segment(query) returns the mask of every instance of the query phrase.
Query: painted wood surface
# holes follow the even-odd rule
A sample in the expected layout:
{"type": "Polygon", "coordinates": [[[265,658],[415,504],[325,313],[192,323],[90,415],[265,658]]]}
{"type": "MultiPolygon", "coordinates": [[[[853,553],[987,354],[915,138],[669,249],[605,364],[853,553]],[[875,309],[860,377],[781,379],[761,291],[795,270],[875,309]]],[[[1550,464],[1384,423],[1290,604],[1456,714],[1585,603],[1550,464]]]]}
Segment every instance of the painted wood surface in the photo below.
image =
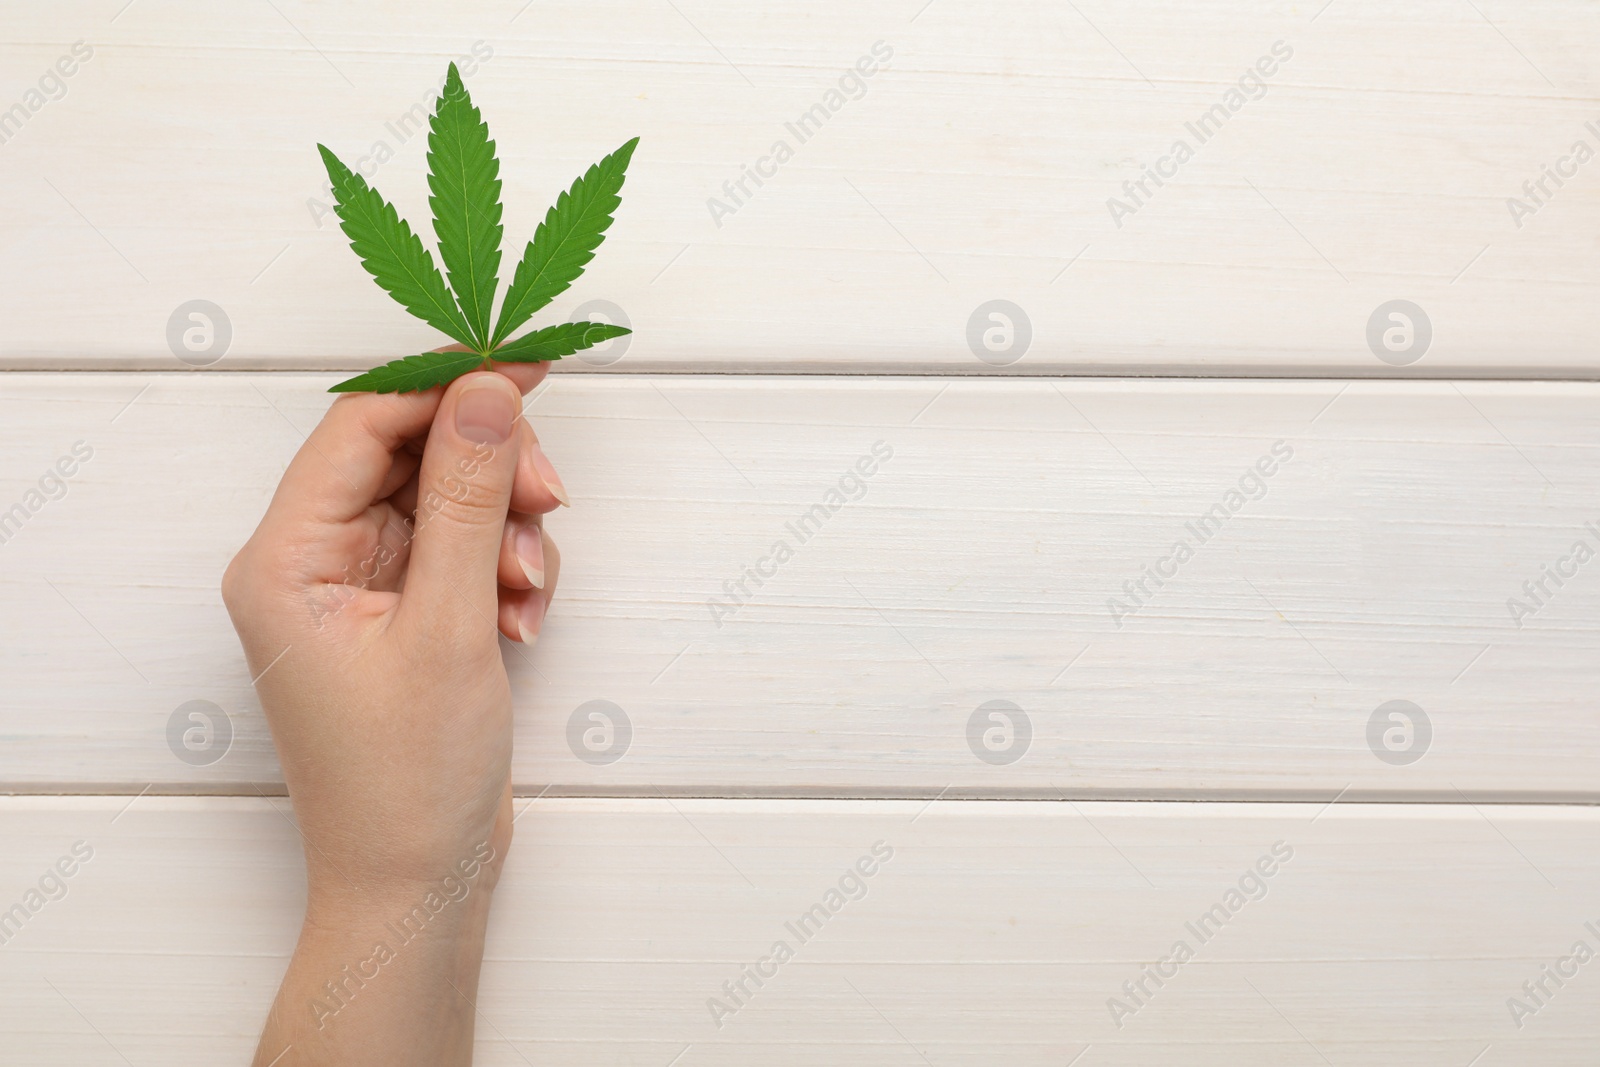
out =
{"type": "Polygon", "coordinates": [[[637,335],[562,366],[528,409],[576,499],[548,525],[565,552],[561,591],[537,649],[506,648],[517,696],[518,839],[497,901],[479,1006],[479,1064],[796,1065],[1585,1065],[1600,1045],[1600,981],[1572,953],[1600,949],[1596,807],[1600,390],[1590,379],[1600,138],[1593,8],[1575,1],[984,3],[941,0],[812,7],[673,2],[232,5],[74,0],[9,12],[0,53],[0,370],[0,516],[0,793],[116,795],[0,797],[0,1061],[26,1063],[243,1063],[290,951],[302,904],[300,840],[216,582],[326,401],[327,374],[439,344],[369,284],[328,214],[315,141],[360,164],[414,222],[426,219],[421,114],[452,57],[487,115],[502,155],[510,254],[581,168],[632,135],[643,137],[618,220],[592,269],[541,319],[625,317],[637,335]],[[796,950],[752,995],[746,974],[782,939],[796,950]],[[827,924],[802,939],[790,925],[821,904],[827,924]]]}
{"type": "MultiPolygon", "coordinates": [[[[1052,1065],[1457,1065],[1589,1065],[1600,1034],[1600,963],[1561,963],[1579,941],[1598,946],[1596,811],[1550,807],[877,801],[545,800],[525,804],[495,905],[478,1008],[479,1063],[705,1065],[1052,1065]],[[1115,1025],[1109,1004],[1182,941],[1194,953],[1115,1025]],[[1577,972],[1517,1024],[1507,1003],[1548,966],[1577,972]],[[783,940],[791,953],[738,1006],[721,987],[772,955],[783,940]],[[824,913],[797,933],[788,926],[820,904],[824,913]],[[1218,906],[1224,915],[1200,931],[1189,927],[1218,906]],[[731,1009],[713,1022],[712,998],[731,1009]]],[[[93,853],[0,947],[0,1024],[9,1063],[244,1063],[293,944],[302,899],[300,845],[284,802],[254,798],[38,798],[0,800],[0,905],[20,901],[78,842],[93,853]]],[[[381,994],[381,973],[341,1010],[381,994]]]]}
{"type": "Polygon", "coordinates": [[[988,373],[1229,373],[1342,376],[1592,376],[1599,366],[1588,312],[1600,268],[1595,252],[1600,24],[1580,1],[1379,4],[1354,0],[990,4],[945,0],[787,6],[708,0],[566,4],[209,4],[74,0],[12,11],[0,52],[0,189],[8,208],[0,222],[0,363],[13,367],[175,368],[210,360],[217,369],[362,367],[442,340],[402,314],[365,278],[326,210],[316,141],[370,166],[376,182],[413,220],[425,220],[424,145],[403,117],[429,100],[449,58],[473,56],[468,84],[484,108],[503,155],[509,246],[519,248],[556,194],[588,164],[632,135],[643,136],[618,222],[589,275],[549,311],[559,319],[598,299],[623,310],[637,336],[576,369],[988,373]],[[230,341],[181,340],[192,300],[212,301],[230,341]],[[1380,359],[1367,340],[1372,322],[1398,347],[1380,359]],[[1380,310],[1398,299],[1416,305],[1408,324],[1380,310]]]}
{"type": "MultiPolygon", "coordinates": [[[[517,700],[516,783],[525,794],[1200,798],[1594,800],[1596,626],[1600,409],[1594,384],[664,377],[557,377],[532,398],[527,409],[575,500],[547,524],[565,559],[557,601],[537,648],[506,647],[517,700]]],[[[0,549],[0,784],[11,791],[238,792],[280,788],[268,734],[216,588],[223,566],[253,528],[286,462],[327,404],[330,375],[152,375],[74,373],[0,377],[0,508],[22,507],[0,549]],[[191,700],[210,702],[229,718],[230,742],[179,758],[191,700]],[[54,498],[53,467],[79,443],[91,450],[54,498]]]]}

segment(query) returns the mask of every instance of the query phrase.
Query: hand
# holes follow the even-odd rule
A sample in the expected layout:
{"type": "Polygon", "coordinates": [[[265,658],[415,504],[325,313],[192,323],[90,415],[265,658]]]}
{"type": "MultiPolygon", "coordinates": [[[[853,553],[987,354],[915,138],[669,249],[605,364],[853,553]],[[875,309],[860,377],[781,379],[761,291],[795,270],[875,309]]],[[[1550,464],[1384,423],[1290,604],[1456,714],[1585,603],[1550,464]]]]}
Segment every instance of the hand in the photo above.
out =
{"type": "Polygon", "coordinates": [[[565,501],[565,490],[520,411],[520,395],[544,377],[548,364],[505,365],[420,394],[354,394],[337,399],[290,464],[260,526],[223,575],[223,595],[254,675],[304,841],[308,882],[307,922],[259,1053],[264,1064],[290,1043],[304,1056],[321,1046],[329,1063],[470,1062],[471,1004],[451,1025],[440,1025],[440,1006],[474,996],[488,901],[510,842],[512,716],[509,684],[496,633],[531,644],[540,630],[559,570],[559,557],[539,518],[565,501]],[[449,877],[467,889],[459,902],[450,888],[427,936],[396,951],[393,962],[372,963],[373,941],[449,877]],[[363,985],[343,982],[344,997],[328,995],[322,984],[358,962],[363,985]],[[430,1014],[441,1046],[407,1032],[430,1014]]]}

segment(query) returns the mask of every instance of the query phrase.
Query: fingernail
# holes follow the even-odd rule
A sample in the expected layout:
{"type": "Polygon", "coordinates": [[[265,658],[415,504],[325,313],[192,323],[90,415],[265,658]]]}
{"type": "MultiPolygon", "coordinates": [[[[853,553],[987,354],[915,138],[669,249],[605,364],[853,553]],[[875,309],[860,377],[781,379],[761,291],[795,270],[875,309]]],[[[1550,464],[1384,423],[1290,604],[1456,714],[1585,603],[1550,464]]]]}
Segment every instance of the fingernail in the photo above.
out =
{"type": "Polygon", "coordinates": [[[522,569],[535,589],[543,589],[545,580],[543,541],[541,528],[537,525],[528,525],[518,532],[514,541],[515,554],[522,569]]]}
{"type": "Polygon", "coordinates": [[[550,461],[536,443],[532,448],[532,459],[534,467],[552,494],[564,506],[570,506],[570,500],[562,482],[550,461]]]}
{"type": "Polygon", "coordinates": [[[510,436],[513,423],[519,412],[518,405],[509,394],[506,385],[486,377],[466,384],[458,396],[456,422],[458,432],[468,440],[478,443],[495,444],[503,443],[510,436]]]}
{"type": "Polygon", "coordinates": [[[531,646],[537,641],[546,609],[545,599],[541,593],[531,596],[523,605],[518,616],[518,626],[522,641],[526,645],[531,646]]]}

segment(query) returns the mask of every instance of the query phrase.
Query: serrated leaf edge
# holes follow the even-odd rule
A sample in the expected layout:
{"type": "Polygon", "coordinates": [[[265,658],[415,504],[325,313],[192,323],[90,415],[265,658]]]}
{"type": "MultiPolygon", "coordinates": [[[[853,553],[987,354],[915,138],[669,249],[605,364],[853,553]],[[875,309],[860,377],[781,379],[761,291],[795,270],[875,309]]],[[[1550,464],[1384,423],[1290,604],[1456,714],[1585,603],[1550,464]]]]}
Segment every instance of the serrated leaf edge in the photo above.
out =
{"type": "MultiPolygon", "coordinates": [[[[407,222],[389,202],[357,172],[345,165],[330,149],[319,143],[318,147],[332,183],[335,201],[334,209],[342,224],[346,222],[346,203],[339,177],[332,173],[332,164],[337,164],[358,193],[365,192],[373,194],[378,200],[380,213],[391,213],[405,236],[417,240],[425,262],[447,294],[454,295],[426,247],[407,222]]],[[[437,322],[425,319],[431,325],[464,344],[475,345],[470,329],[455,304],[438,302],[429,291],[425,281],[405,267],[404,260],[386,234],[379,232],[376,237],[387,249],[417,290],[445,322],[456,327],[459,332],[453,333],[437,322]]],[[[385,288],[372,271],[366,267],[366,259],[362,258],[362,265],[382,290],[410,313],[416,314],[385,288]]],[[[344,236],[354,244],[355,239],[347,231],[344,236]]]]}
{"type": "MultiPolygon", "coordinates": [[[[547,210],[545,219],[536,231],[534,239],[528,242],[518,263],[506,292],[489,346],[497,349],[507,336],[550,302],[556,294],[552,294],[543,301],[525,309],[520,299],[516,307],[512,306],[513,294],[518,291],[518,277],[523,266],[534,253],[541,232],[545,232],[563,199],[573,197],[574,191],[592,179],[599,180],[603,177],[602,168],[614,161],[618,178],[616,189],[607,194],[620,200],[620,191],[626,180],[626,171],[639,141],[637,135],[593,165],[557,198],[556,203],[547,210]]],[[[572,237],[575,228],[562,237],[557,249],[545,256],[546,269],[557,257],[560,251],[572,237]]],[[[535,290],[545,267],[520,288],[524,299],[535,290]]],[[[596,233],[596,247],[605,240],[605,232],[615,220],[608,211],[603,224],[596,233]]],[[[579,268],[574,281],[588,268],[586,264],[579,268]]]]}
{"type": "Polygon", "coordinates": [[[474,351],[463,352],[448,351],[420,353],[390,361],[330,387],[329,392],[339,393],[367,391],[381,393],[401,393],[425,391],[438,385],[443,385],[482,366],[486,358],[481,353],[474,351]],[[383,387],[392,383],[383,381],[385,371],[390,371],[392,376],[399,376],[403,370],[419,377],[428,370],[438,370],[448,366],[453,362],[459,362],[461,367],[448,377],[425,386],[383,387]]]}
{"type": "MultiPolygon", "coordinates": [[[[468,275],[470,293],[457,292],[453,283],[448,283],[448,288],[456,301],[471,337],[467,343],[481,353],[490,349],[489,337],[495,314],[494,305],[499,292],[499,281],[497,271],[491,276],[489,288],[481,312],[481,326],[473,321],[477,315],[469,306],[475,307],[480,280],[475,273],[477,262],[471,244],[472,232],[469,220],[463,222],[463,238],[467,243],[464,253],[464,270],[468,275]]],[[[430,179],[439,173],[436,168],[436,153],[432,150],[431,137],[436,135],[443,141],[448,140],[437,124],[447,105],[459,102],[467,110],[463,121],[452,132],[460,135],[468,130],[482,130],[497,177],[498,171],[495,142],[488,135],[487,123],[474,105],[455,64],[449,64],[446,82],[430,119],[430,141],[427,155],[430,179]]],[[[463,168],[460,177],[464,206],[470,217],[473,199],[467,174],[463,168]]],[[[439,249],[441,262],[445,261],[445,240],[436,208],[433,213],[434,232],[439,249]]],[[[457,136],[455,144],[457,159],[464,160],[466,156],[464,144],[457,136]]],[[[455,273],[445,262],[446,279],[455,273]]],[[[443,199],[436,194],[430,197],[430,208],[434,199],[443,199]]],[[[503,240],[503,222],[498,224],[503,240]]],[[[495,252],[501,251],[497,242],[495,252]]]]}

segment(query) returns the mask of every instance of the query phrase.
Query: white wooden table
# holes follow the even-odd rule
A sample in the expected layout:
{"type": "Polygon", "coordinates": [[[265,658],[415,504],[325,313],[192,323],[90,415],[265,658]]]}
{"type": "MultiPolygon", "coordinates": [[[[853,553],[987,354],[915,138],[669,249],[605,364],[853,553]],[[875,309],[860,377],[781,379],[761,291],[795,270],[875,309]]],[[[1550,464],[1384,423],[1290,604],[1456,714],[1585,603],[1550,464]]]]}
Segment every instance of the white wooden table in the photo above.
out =
{"type": "Polygon", "coordinates": [[[375,162],[375,183],[413,218],[425,215],[424,147],[395,124],[460,56],[501,149],[509,241],[521,241],[576,172],[631,135],[641,136],[617,223],[590,271],[551,311],[628,320],[627,346],[564,361],[527,405],[576,505],[549,523],[564,550],[561,590],[536,651],[507,650],[517,696],[517,838],[495,912],[480,1002],[479,1063],[676,1065],[1586,1065],[1600,1046],[1600,965],[1571,955],[1600,948],[1600,718],[1594,699],[1600,623],[1600,353],[1592,340],[1600,226],[1600,17],[1577,0],[1299,3],[908,2],[769,7],[701,0],[467,4],[83,0],[14,10],[0,33],[0,665],[0,1063],[245,1063],[293,942],[304,876],[291,810],[216,583],[342,373],[440,342],[370,285],[327,212],[315,141],[375,162]],[[796,952],[759,986],[728,992],[780,939],[796,952]],[[216,729],[198,752],[173,740],[198,707],[216,729]],[[180,339],[194,301],[207,301],[211,338],[180,339]],[[787,926],[821,902],[830,918],[802,942],[787,926]],[[801,538],[794,526],[832,491],[844,499],[801,538]],[[877,848],[876,874],[837,894],[844,873],[877,848]],[[573,742],[600,714],[610,748],[573,742]]]}

